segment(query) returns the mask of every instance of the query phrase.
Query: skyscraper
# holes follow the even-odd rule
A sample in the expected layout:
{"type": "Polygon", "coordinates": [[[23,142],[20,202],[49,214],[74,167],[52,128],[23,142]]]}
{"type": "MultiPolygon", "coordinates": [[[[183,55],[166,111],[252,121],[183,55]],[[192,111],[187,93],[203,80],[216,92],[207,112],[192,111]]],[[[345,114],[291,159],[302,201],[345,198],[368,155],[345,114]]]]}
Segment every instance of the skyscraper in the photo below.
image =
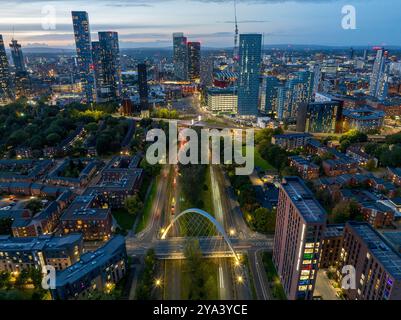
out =
{"type": "Polygon", "coordinates": [[[200,49],[201,51],[201,46],[200,42],[188,42],[188,74],[189,80],[199,82],[200,80],[200,60],[201,56],[200,49]]]}
{"type": "Polygon", "coordinates": [[[273,114],[277,113],[278,107],[277,108],[278,96],[278,89],[280,85],[279,81],[276,77],[272,76],[267,76],[266,78],[265,76],[263,83],[262,90],[264,90],[264,102],[262,102],[261,108],[265,113],[269,114],[273,114]]]}
{"type": "Polygon", "coordinates": [[[121,69],[118,33],[109,31],[107,32],[99,32],[99,43],[101,66],[101,73],[102,79],[100,80],[102,85],[101,90],[101,101],[117,101],[121,100],[122,92],[121,69]]]}
{"type": "Polygon", "coordinates": [[[10,45],[12,57],[14,63],[15,69],[15,94],[17,98],[24,96],[28,96],[31,91],[31,82],[29,74],[26,69],[24,58],[21,46],[16,39],[12,39],[10,45]]]}
{"type": "Polygon", "coordinates": [[[141,63],[140,65],[139,63],[137,67],[138,71],[138,88],[140,100],[140,107],[141,111],[143,110],[147,110],[148,108],[148,94],[147,71],[147,67],[145,63],[141,63]]]}
{"type": "Polygon", "coordinates": [[[97,102],[101,102],[102,93],[103,81],[103,68],[102,55],[103,55],[101,46],[99,41],[93,41],[92,44],[92,58],[94,70],[96,85],[96,92],[97,102]]]}
{"type": "Polygon", "coordinates": [[[321,241],[326,222],[326,212],[314,197],[312,192],[308,189],[303,180],[298,177],[285,177],[280,188],[279,194],[273,252],[273,262],[276,268],[282,283],[285,292],[289,300],[304,299],[312,299],[316,280],[321,249],[321,241]]]}
{"type": "Polygon", "coordinates": [[[188,79],[188,56],[187,39],[183,33],[173,33],[173,55],[174,71],[175,79],[185,81],[188,79]]]}
{"type": "Polygon", "coordinates": [[[314,78],[313,83],[313,88],[312,92],[313,98],[319,90],[320,83],[322,78],[321,67],[321,65],[320,64],[316,64],[313,69],[314,78]]]}
{"type": "Polygon", "coordinates": [[[24,59],[21,47],[17,40],[13,39],[12,40],[9,46],[10,46],[11,50],[12,57],[14,64],[16,72],[22,72],[26,71],[24,59]]]}
{"type": "Polygon", "coordinates": [[[6,53],[3,38],[1,34],[0,37],[0,104],[6,104],[10,102],[14,99],[14,95],[12,87],[12,84],[10,76],[9,65],[6,53]]]}
{"type": "Polygon", "coordinates": [[[370,95],[377,98],[381,99],[385,99],[387,96],[388,83],[387,66],[387,60],[388,52],[381,48],[377,50],[376,57],[373,68],[370,81],[370,95]]]}
{"type": "Polygon", "coordinates": [[[89,22],[88,13],[84,11],[72,11],[72,16],[73,24],[77,55],[78,68],[80,75],[81,81],[85,96],[84,101],[89,104],[93,103],[96,98],[95,81],[92,56],[91,39],[90,29],[89,22]]]}
{"type": "Polygon", "coordinates": [[[214,61],[214,58],[211,56],[206,57],[202,56],[201,61],[201,72],[200,70],[201,85],[206,87],[211,86],[212,86],[213,82],[214,61]]]}
{"type": "Polygon", "coordinates": [[[238,82],[238,114],[241,116],[257,116],[258,113],[260,72],[261,62],[261,54],[262,34],[240,34],[239,48],[240,72],[238,82]]]}

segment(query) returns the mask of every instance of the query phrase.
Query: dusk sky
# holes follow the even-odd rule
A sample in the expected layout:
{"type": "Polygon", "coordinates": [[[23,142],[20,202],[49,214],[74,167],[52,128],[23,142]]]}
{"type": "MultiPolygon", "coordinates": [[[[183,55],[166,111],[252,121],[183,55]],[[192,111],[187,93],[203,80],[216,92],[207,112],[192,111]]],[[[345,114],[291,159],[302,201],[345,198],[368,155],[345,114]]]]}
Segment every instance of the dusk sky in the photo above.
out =
{"type": "MultiPolygon", "coordinates": [[[[215,47],[233,46],[234,20],[233,1],[225,0],[74,0],[67,1],[57,0],[48,1],[26,0],[22,1],[0,0],[0,32],[7,41],[11,40],[13,27],[15,36],[24,45],[45,45],[61,47],[73,47],[71,10],[88,10],[94,41],[96,37],[96,32],[110,30],[119,31],[121,47],[167,47],[172,45],[172,32],[184,32],[190,40],[200,40],[204,46],[215,47]],[[43,30],[42,25],[45,15],[41,13],[43,8],[50,5],[56,10],[56,30],[43,30]]],[[[265,34],[265,44],[310,44],[333,45],[401,45],[401,0],[395,0],[261,0],[238,0],[237,8],[240,33],[256,32],[265,34]],[[356,8],[356,30],[344,30],[341,26],[342,17],[341,8],[348,3],[356,8]]]]}

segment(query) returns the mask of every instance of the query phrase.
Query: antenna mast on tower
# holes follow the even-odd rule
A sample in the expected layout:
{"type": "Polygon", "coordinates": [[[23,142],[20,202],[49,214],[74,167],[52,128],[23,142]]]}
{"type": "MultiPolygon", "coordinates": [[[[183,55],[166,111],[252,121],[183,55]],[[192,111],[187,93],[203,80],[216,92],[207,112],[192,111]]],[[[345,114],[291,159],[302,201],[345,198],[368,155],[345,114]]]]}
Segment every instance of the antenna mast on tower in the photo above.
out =
{"type": "Polygon", "coordinates": [[[238,42],[239,32],[238,28],[237,13],[237,0],[234,0],[234,4],[235,22],[235,29],[234,46],[234,60],[237,61],[238,59],[238,42]]]}

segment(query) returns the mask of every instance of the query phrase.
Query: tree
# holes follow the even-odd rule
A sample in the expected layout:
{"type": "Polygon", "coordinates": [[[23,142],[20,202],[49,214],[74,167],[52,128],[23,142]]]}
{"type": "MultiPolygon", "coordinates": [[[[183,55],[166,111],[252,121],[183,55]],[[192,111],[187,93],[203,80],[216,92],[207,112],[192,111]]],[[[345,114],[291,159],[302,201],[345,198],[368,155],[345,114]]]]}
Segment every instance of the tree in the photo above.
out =
{"type": "Polygon", "coordinates": [[[344,223],[348,221],[363,221],[363,218],[360,212],[358,203],[354,200],[345,200],[347,201],[342,201],[337,204],[332,211],[331,215],[331,219],[333,223],[344,223]]]}
{"type": "Polygon", "coordinates": [[[1,218],[0,221],[0,235],[12,235],[12,229],[13,219],[8,217],[4,218],[1,218]]]}
{"type": "Polygon", "coordinates": [[[274,210],[270,210],[266,208],[259,208],[254,211],[252,223],[254,228],[257,232],[265,233],[266,234],[270,233],[274,233],[276,221],[276,211],[274,210]]]}
{"type": "Polygon", "coordinates": [[[29,279],[30,279],[29,275],[29,271],[27,269],[22,269],[16,279],[15,284],[17,287],[21,287],[27,284],[29,279]]]}
{"type": "Polygon", "coordinates": [[[375,170],[376,166],[376,161],[373,159],[371,159],[367,161],[366,166],[365,166],[368,171],[372,171],[375,170]]]}
{"type": "Polygon", "coordinates": [[[32,199],[26,204],[25,208],[30,210],[31,211],[33,215],[37,213],[42,210],[43,206],[42,202],[40,200],[36,199],[32,199]]]}
{"type": "Polygon", "coordinates": [[[57,133],[49,133],[51,134],[47,135],[46,139],[49,144],[49,145],[53,146],[57,144],[57,143],[61,141],[61,138],[59,134],[57,133]]]}
{"type": "Polygon", "coordinates": [[[136,193],[134,196],[130,196],[126,198],[124,205],[125,205],[125,209],[127,210],[129,214],[133,215],[137,215],[138,214],[142,211],[144,206],[139,197],[136,193]]]}
{"type": "Polygon", "coordinates": [[[0,289],[7,288],[11,286],[11,273],[10,273],[7,271],[0,271],[0,289]]]}

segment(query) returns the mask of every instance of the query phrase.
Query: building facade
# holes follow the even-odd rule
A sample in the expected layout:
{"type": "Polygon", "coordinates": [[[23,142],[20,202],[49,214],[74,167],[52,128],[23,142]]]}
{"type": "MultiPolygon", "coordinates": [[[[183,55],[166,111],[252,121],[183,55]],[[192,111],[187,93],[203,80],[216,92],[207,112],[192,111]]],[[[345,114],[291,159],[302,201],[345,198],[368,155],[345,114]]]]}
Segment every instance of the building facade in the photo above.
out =
{"type": "Polygon", "coordinates": [[[83,239],[81,234],[72,234],[67,236],[54,236],[48,235],[36,237],[24,238],[15,238],[8,236],[0,236],[0,271],[17,272],[31,268],[41,268],[47,265],[51,265],[57,270],[63,270],[75,263],[78,262],[83,251],[83,239]]]}
{"type": "Polygon", "coordinates": [[[184,81],[188,80],[188,56],[187,39],[183,33],[173,33],[173,54],[174,72],[175,78],[178,80],[184,81]]]}
{"type": "Polygon", "coordinates": [[[340,278],[342,269],[346,265],[355,267],[355,281],[356,289],[343,290],[348,300],[401,300],[401,256],[382,235],[377,232],[372,226],[367,223],[349,222],[345,226],[343,243],[337,273],[340,278]]]}
{"type": "Polygon", "coordinates": [[[107,32],[98,32],[99,40],[98,49],[96,49],[101,51],[95,54],[97,60],[100,57],[101,69],[95,72],[100,75],[101,79],[99,81],[101,86],[98,90],[100,102],[119,102],[122,97],[121,65],[120,60],[119,40],[117,32],[107,31],[107,32]]]}
{"type": "Polygon", "coordinates": [[[307,299],[312,299],[318,270],[318,263],[320,259],[322,237],[326,221],[326,213],[302,180],[298,177],[285,177],[282,182],[279,193],[275,234],[274,238],[273,257],[273,261],[288,299],[290,300],[307,299]]]}
{"type": "Polygon", "coordinates": [[[238,82],[238,115],[243,116],[257,116],[258,114],[260,81],[261,55],[262,36],[259,34],[241,34],[240,37],[239,44],[240,72],[238,82]]]}
{"type": "Polygon", "coordinates": [[[199,83],[200,81],[200,72],[201,50],[201,46],[200,42],[188,42],[188,76],[189,80],[199,83]]]}
{"type": "Polygon", "coordinates": [[[91,35],[89,21],[88,13],[84,11],[72,11],[72,16],[74,32],[76,47],[78,68],[84,93],[84,101],[89,104],[93,103],[96,99],[95,79],[95,75],[93,67],[91,39],[91,35]]]}
{"type": "Polygon", "coordinates": [[[128,267],[128,260],[125,243],[125,237],[118,235],[109,240],[107,243],[95,251],[86,253],[82,255],[80,261],[72,265],[66,269],[56,274],[56,288],[51,290],[52,299],[61,300],[78,299],[96,291],[101,292],[118,283],[126,274],[128,267]]]}
{"type": "Polygon", "coordinates": [[[3,105],[9,103],[14,100],[14,94],[12,86],[12,83],[10,75],[9,64],[2,35],[0,35],[0,105],[3,105]]]}

